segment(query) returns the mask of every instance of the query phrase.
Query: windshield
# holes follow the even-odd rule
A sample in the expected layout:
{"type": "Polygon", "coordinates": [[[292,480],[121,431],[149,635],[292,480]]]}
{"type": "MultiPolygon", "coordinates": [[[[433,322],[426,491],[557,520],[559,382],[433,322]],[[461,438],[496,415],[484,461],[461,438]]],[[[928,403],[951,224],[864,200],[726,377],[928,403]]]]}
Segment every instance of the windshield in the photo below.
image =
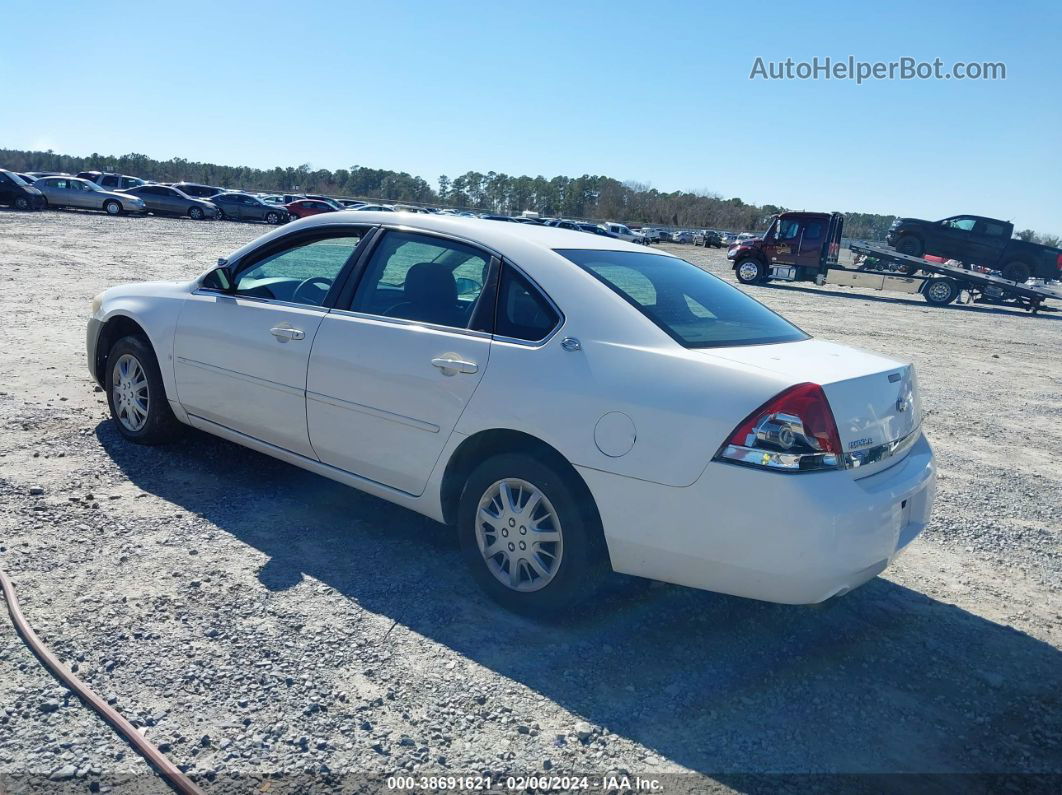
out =
{"type": "Polygon", "coordinates": [[[13,172],[3,172],[17,185],[24,186],[28,186],[30,183],[23,179],[17,174],[13,172]]]}
{"type": "Polygon", "coordinates": [[[726,347],[798,341],[808,339],[808,335],[741,291],[706,271],[681,259],[652,253],[568,249],[556,251],[594,276],[630,303],[651,321],[682,345],[689,348],[726,347]]]}

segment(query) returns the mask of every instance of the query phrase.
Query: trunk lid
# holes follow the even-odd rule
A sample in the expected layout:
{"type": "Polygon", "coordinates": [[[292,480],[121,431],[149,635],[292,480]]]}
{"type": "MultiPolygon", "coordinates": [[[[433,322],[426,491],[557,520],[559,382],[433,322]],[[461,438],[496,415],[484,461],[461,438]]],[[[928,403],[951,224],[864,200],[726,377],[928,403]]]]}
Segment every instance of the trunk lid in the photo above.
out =
{"type": "Polygon", "coordinates": [[[906,454],[906,446],[891,450],[893,444],[912,437],[921,424],[922,408],[913,366],[882,356],[830,342],[813,339],[790,343],[700,350],[703,355],[769,371],[783,377],[788,382],[784,387],[810,381],[821,386],[830,404],[844,451],[858,463],[853,470],[854,477],[865,477],[901,461],[906,454]]]}

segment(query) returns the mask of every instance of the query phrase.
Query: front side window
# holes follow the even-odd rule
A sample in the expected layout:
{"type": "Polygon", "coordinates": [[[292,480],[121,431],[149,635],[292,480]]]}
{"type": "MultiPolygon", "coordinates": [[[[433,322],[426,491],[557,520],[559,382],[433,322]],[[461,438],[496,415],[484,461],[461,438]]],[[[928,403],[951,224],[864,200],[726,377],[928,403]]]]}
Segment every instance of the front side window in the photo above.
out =
{"type": "Polygon", "coordinates": [[[779,219],[776,234],[776,239],[781,240],[793,240],[798,236],[800,227],[799,221],[791,219],[779,219]]]}
{"type": "Polygon", "coordinates": [[[821,237],[823,226],[821,222],[815,221],[810,221],[805,224],[804,231],[804,238],[808,240],[817,240],[821,237]]]}
{"type": "Polygon", "coordinates": [[[239,273],[236,278],[235,294],[244,296],[286,301],[294,303],[321,306],[333,283],[354,252],[361,238],[356,232],[351,231],[342,236],[306,240],[265,257],[239,273]]]}
{"type": "Polygon", "coordinates": [[[502,273],[495,320],[495,335],[532,342],[542,341],[555,328],[560,319],[559,315],[545,297],[518,272],[507,266],[502,273]]]}
{"type": "Polygon", "coordinates": [[[799,341],[809,336],[744,293],[704,270],[677,258],[651,253],[568,249],[556,252],[591,274],[637,309],[647,318],[680,344],[688,348],[726,347],[799,341]]]}
{"type": "Polygon", "coordinates": [[[976,220],[971,218],[954,218],[952,219],[947,219],[944,223],[945,226],[963,231],[973,231],[976,224],[976,220]]]}
{"type": "Polygon", "coordinates": [[[359,312],[463,329],[469,327],[488,274],[491,259],[486,253],[460,242],[424,235],[400,232],[388,232],[373,254],[355,294],[351,309],[359,312]]]}

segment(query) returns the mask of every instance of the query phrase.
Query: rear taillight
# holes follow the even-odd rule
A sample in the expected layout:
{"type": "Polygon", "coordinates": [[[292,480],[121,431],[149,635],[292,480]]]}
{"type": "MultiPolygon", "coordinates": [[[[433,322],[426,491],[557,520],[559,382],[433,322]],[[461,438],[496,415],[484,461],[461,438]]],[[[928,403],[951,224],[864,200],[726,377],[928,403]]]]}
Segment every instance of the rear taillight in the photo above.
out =
{"type": "Polygon", "coordinates": [[[1062,254],[1060,254],[1057,259],[1056,262],[1056,268],[1058,271],[1062,271],[1062,254]]]}
{"type": "Polygon", "coordinates": [[[718,451],[716,460],[761,467],[782,472],[802,472],[840,469],[844,459],[841,443],[834,416],[821,386],[811,383],[804,383],[786,389],[747,417],[718,451]]]}

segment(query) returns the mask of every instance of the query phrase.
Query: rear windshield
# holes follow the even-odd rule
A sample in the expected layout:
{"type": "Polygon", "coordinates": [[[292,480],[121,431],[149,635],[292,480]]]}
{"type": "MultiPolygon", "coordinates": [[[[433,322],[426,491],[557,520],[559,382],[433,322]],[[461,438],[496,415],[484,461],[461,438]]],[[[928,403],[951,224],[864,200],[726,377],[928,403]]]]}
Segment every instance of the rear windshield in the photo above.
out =
{"type": "Polygon", "coordinates": [[[686,348],[724,347],[797,341],[807,339],[808,335],[736,288],[702,269],[678,258],[649,253],[619,251],[566,249],[557,252],[594,276],[634,306],[650,320],[686,348]]]}

